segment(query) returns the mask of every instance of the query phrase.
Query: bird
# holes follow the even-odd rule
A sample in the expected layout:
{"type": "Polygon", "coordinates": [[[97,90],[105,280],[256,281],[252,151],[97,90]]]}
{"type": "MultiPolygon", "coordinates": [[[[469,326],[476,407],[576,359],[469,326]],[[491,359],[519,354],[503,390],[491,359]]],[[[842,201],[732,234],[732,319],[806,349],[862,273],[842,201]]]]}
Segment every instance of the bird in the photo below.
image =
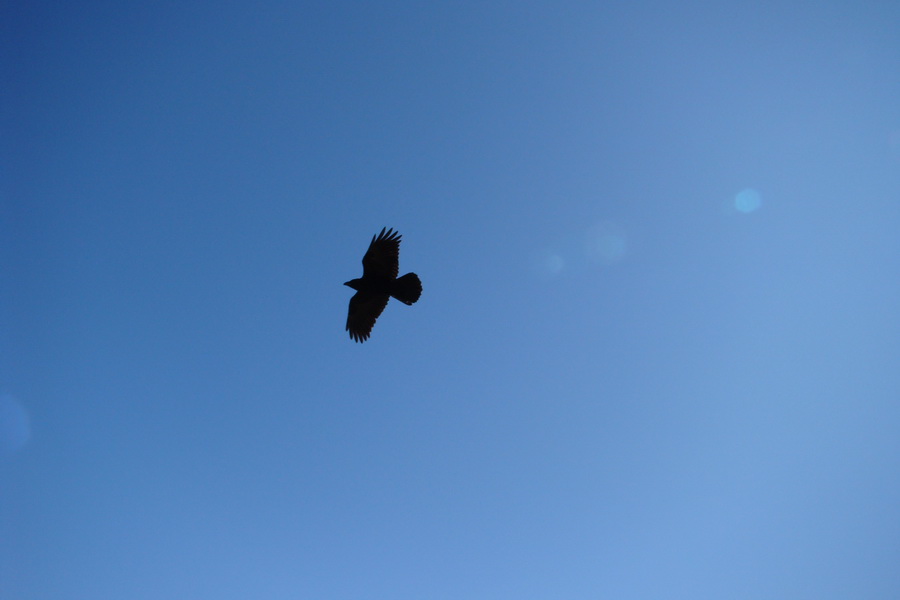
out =
{"type": "Polygon", "coordinates": [[[401,234],[385,227],[373,238],[362,260],[363,268],[363,276],[343,283],[357,292],[350,298],[346,330],[355,342],[362,343],[369,338],[374,324],[392,297],[408,305],[412,305],[420,298],[422,291],[422,284],[417,274],[411,272],[398,278],[399,266],[399,249],[401,234]]]}

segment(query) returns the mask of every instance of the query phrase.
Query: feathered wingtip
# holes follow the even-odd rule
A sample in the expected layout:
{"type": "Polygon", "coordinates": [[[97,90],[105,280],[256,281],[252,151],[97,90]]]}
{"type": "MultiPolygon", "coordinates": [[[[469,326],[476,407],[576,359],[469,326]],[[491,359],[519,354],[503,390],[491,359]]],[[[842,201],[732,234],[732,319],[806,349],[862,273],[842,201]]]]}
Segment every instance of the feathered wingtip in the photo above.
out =
{"type": "Polygon", "coordinates": [[[393,228],[388,228],[384,227],[379,234],[373,236],[371,244],[377,241],[395,241],[399,242],[402,237],[400,233],[393,230],[393,228]]]}

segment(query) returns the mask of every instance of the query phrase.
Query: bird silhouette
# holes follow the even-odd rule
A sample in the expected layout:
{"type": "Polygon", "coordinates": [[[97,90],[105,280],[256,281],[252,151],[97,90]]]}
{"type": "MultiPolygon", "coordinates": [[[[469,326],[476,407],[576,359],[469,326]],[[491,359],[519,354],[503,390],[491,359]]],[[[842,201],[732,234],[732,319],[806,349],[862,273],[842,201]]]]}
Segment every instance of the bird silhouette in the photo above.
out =
{"type": "Polygon", "coordinates": [[[369,247],[362,260],[363,268],[363,277],[343,283],[357,291],[350,300],[346,329],[354,341],[363,342],[368,338],[377,319],[386,307],[390,296],[408,305],[414,304],[421,297],[422,287],[419,277],[414,273],[409,273],[398,278],[400,234],[392,229],[383,228],[379,234],[373,237],[369,247]]]}

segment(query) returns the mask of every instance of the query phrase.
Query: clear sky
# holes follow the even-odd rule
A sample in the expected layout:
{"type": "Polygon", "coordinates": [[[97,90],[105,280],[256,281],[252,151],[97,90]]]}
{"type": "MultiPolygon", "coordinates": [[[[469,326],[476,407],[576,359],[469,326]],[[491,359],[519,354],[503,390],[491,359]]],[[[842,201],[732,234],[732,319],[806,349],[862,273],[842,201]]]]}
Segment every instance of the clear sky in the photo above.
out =
{"type": "Polygon", "coordinates": [[[0,154],[0,597],[12,600],[309,599],[894,599],[900,584],[900,3],[851,1],[810,3],[770,2],[5,2],[0,9],[2,72],[0,154]],[[387,225],[402,232],[401,272],[418,272],[425,292],[412,308],[391,301],[365,344],[352,343],[344,329],[351,280],[372,236],[387,225]]]}

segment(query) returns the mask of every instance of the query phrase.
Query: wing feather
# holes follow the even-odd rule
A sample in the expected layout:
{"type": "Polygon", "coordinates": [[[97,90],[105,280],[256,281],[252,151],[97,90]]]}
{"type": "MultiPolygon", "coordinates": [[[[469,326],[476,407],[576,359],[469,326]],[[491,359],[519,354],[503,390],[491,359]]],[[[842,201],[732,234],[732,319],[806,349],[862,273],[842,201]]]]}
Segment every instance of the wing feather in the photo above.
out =
{"type": "Polygon", "coordinates": [[[368,338],[377,319],[386,307],[389,299],[388,295],[357,292],[350,300],[346,330],[350,332],[350,337],[357,342],[363,342],[368,338]]]}
{"type": "Polygon", "coordinates": [[[399,271],[399,247],[402,235],[390,229],[383,228],[379,234],[373,238],[367,251],[362,260],[364,272],[362,278],[396,279],[399,271]]]}

